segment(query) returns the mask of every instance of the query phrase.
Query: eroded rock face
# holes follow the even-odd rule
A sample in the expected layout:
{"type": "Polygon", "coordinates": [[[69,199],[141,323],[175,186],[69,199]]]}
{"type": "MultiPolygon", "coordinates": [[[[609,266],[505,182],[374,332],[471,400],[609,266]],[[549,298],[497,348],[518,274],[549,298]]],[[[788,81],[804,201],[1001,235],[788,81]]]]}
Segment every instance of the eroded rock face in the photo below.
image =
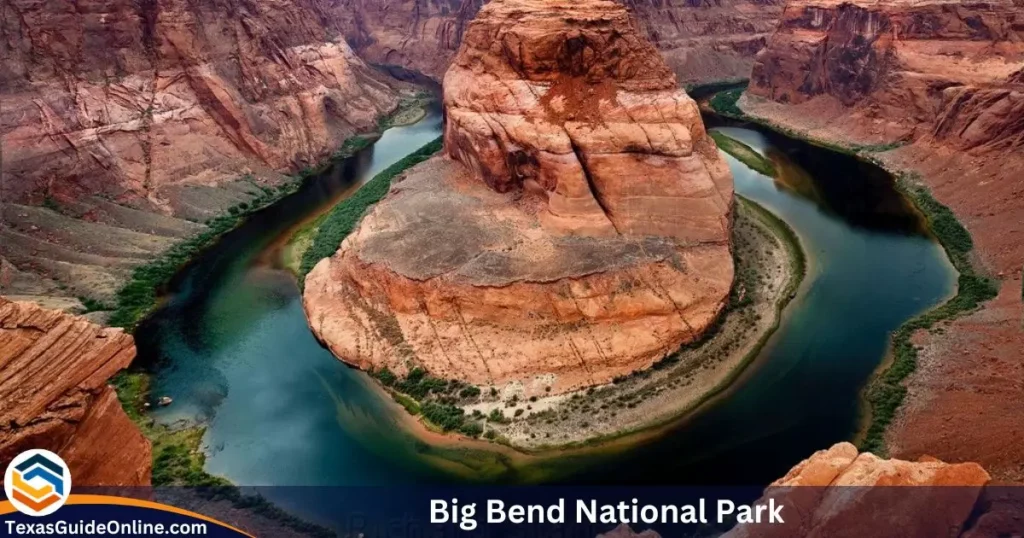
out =
{"type": "Polygon", "coordinates": [[[136,352],[132,337],[119,329],[103,328],[82,318],[44,309],[29,303],[8,301],[0,296],[0,467],[4,467],[19,453],[30,448],[44,448],[59,454],[69,465],[75,485],[149,486],[151,471],[151,447],[148,441],[125,414],[113,389],[107,385],[107,380],[130,363],[136,352]]]}
{"type": "Polygon", "coordinates": [[[446,154],[412,169],[364,219],[334,257],[323,261],[307,276],[303,302],[313,330],[340,359],[365,369],[387,367],[401,374],[417,364],[436,375],[489,386],[522,385],[526,394],[558,393],[605,382],[647,366],[702,334],[724,307],[734,275],[729,240],[733,194],[731,173],[703,128],[695,103],[682,91],[654,48],[638,36],[622,6],[606,0],[571,1],[505,0],[488,3],[468,30],[462,50],[445,79],[446,154]]]}
{"type": "Polygon", "coordinates": [[[632,29],[626,10],[612,2],[565,3],[496,1],[489,4],[467,32],[464,47],[445,76],[446,151],[499,193],[534,186],[546,192],[549,200],[540,217],[548,225],[587,235],[660,235],[698,242],[723,242],[727,240],[732,189],[730,172],[705,131],[696,104],[677,86],[675,78],[655,49],[632,29]]]}
{"type": "Polygon", "coordinates": [[[15,0],[0,5],[0,24],[4,37],[0,59],[0,140],[3,150],[0,190],[0,255],[24,272],[41,278],[31,286],[0,286],[0,294],[44,297],[69,289],[72,296],[87,296],[108,303],[133,267],[164,251],[169,245],[202,229],[201,223],[283,181],[279,172],[291,173],[324,159],[360,128],[373,127],[379,115],[394,108],[399,98],[388,81],[353,55],[321,0],[241,2],[235,0],[74,2],[70,3],[15,0]],[[44,207],[55,210],[41,215],[35,208],[44,207]]]}
{"type": "Polygon", "coordinates": [[[5,201],[40,204],[45,196],[75,198],[88,194],[142,198],[161,203],[161,186],[176,182],[220,180],[262,166],[277,170],[296,169],[326,156],[357,128],[373,124],[378,114],[397,103],[395,94],[357,58],[327,21],[324,6],[316,0],[245,3],[227,0],[66,4],[15,0],[4,4],[2,24],[8,39],[0,74],[4,105],[0,120],[4,149],[5,201]]]}
{"type": "Polygon", "coordinates": [[[750,93],[782,103],[799,104],[820,95],[837,99],[844,107],[861,109],[863,116],[885,123],[891,138],[930,136],[965,150],[983,146],[1006,149],[1024,144],[1024,90],[1019,75],[1024,61],[1024,12],[1011,0],[994,0],[964,4],[946,1],[899,0],[848,2],[814,0],[789,4],[767,48],[759,55],[751,77],[750,93]]]}
{"type": "MultiPolygon", "coordinates": [[[[624,0],[623,2],[636,18],[645,37],[655,44],[682,82],[703,82],[747,77],[755,55],[765,44],[781,13],[783,2],[775,0],[726,0],[715,2],[695,2],[684,0],[624,0]]],[[[344,28],[347,39],[358,52],[373,62],[405,66],[440,80],[458,49],[465,29],[486,1],[482,0],[392,0],[385,2],[366,0],[343,0],[335,11],[344,28]]]]}
{"type": "Polygon", "coordinates": [[[724,536],[732,538],[753,537],[825,536],[888,536],[897,537],[958,536],[966,527],[971,513],[990,478],[987,472],[975,463],[949,464],[928,457],[915,462],[883,459],[869,453],[859,453],[851,443],[840,443],[826,450],[819,451],[793,468],[786,476],[772,483],[759,503],[774,499],[776,505],[783,505],[784,524],[757,524],[739,525],[724,536]]]}

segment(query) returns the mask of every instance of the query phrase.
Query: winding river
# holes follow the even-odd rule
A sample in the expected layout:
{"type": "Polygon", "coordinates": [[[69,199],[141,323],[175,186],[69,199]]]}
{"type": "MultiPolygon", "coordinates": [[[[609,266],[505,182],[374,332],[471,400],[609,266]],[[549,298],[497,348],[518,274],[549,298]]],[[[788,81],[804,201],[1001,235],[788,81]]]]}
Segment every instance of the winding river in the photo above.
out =
{"type": "Polygon", "coordinates": [[[738,193],[765,206],[790,224],[800,237],[810,262],[808,277],[786,311],[782,325],[754,363],[728,389],[687,418],[635,441],[522,463],[506,453],[427,444],[410,435],[402,411],[363,374],[344,366],[314,340],[306,325],[295,280],[278,262],[279,244],[296,224],[328,208],[374,174],[441,134],[441,117],[435,109],[417,124],[389,129],[374,146],[335,166],[291,196],[254,216],[183,270],[170,287],[168,301],[136,331],[141,359],[154,370],[153,396],[172,396],[174,404],[152,411],[158,422],[206,425],[207,470],[242,485],[376,485],[475,481],[637,484],[765,484],[814,451],[855,435],[861,418],[858,393],[886,353],[889,333],[910,317],[940,302],[954,291],[956,274],[914,210],[894,191],[889,177],[877,167],[824,149],[751,128],[718,127],[773,160],[782,173],[773,181],[729,157],[738,193]]]}

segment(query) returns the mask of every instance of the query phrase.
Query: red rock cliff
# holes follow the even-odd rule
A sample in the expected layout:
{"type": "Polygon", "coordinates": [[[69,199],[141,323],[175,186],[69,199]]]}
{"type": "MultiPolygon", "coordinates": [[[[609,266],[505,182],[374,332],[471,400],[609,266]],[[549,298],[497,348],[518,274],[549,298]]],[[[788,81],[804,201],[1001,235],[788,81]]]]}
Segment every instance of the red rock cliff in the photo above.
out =
{"type": "Polygon", "coordinates": [[[377,114],[395,104],[395,95],[354,55],[329,21],[324,6],[316,0],[247,3],[228,0],[64,4],[15,0],[3,3],[1,23],[6,36],[0,82],[4,105],[0,120],[4,149],[5,201],[42,202],[43,197],[103,193],[116,198],[127,193],[160,202],[162,185],[193,180],[209,181],[237,176],[257,163],[279,170],[317,161],[335,149],[355,128],[372,124],[377,114]]]}
{"type": "MultiPolygon", "coordinates": [[[[898,538],[927,538],[936,537],[991,538],[1020,535],[1024,527],[1019,515],[1024,498],[1019,489],[991,484],[989,474],[977,463],[946,463],[927,456],[915,461],[880,458],[870,453],[859,453],[851,443],[839,443],[828,449],[816,452],[769,486],[757,504],[779,507],[783,523],[771,522],[740,524],[721,536],[725,538],[859,537],[898,538]]],[[[597,538],[659,538],[653,531],[634,533],[629,527],[621,526],[597,538]]]]}
{"type": "Polygon", "coordinates": [[[892,169],[924,183],[938,200],[950,207],[973,235],[976,257],[983,271],[1001,281],[999,296],[977,312],[951,322],[944,332],[915,336],[920,352],[917,371],[905,382],[909,395],[886,439],[896,456],[913,458],[926,453],[950,460],[976,460],[1001,479],[1024,481],[1024,446],[1017,441],[1024,402],[1019,396],[1024,379],[1021,351],[1024,347],[1021,267],[1024,263],[1024,52],[1024,5],[1018,0],[990,0],[970,3],[941,0],[832,1],[791,1],[767,48],[758,56],[747,95],[738,103],[746,112],[810,136],[849,146],[862,145],[870,156],[892,169]]]}
{"type": "Polygon", "coordinates": [[[396,106],[398,96],[386,80],[352,54],[322,0],[240,2],[235,0],[78,2],[72,3],[14,0],[0,4],[0,25],[4,36],[0,58],[0,142],[3,146],[0,197],[0,265],[20,278],[0,275],[0,293],[35,299],[54,295],[87,296],[107,303],[133,267],[157,255],[171,244],[203,229],[200,223],[262,193],[259,188],[281,181],[278,172],[292,172],[325,158],[358,129],[374,126],[378,116],[396,106]]]}
{"type": "MultiPolygon", "coordinates": [[[[728,0],[712,2],[698,2],[683,0],[623,0],[637,19],[645,36],[656,45],[682,82],[702,82],[734,78],[744,78],[748,75],[754,54],[762,48],[781,12],[783,2],[779,0],[728,0]]],[[[440,79],[459,47],[464,31],[485,0],[343,0],[336,11],[345,29],[345,35],[355,49],[373,62],[401,65],[440,79]]]]}
{"type": "Polygon", "coordinates": [[[57,453],[68,463],[75,485],[149,486],[151,470],[151,447],[148,441],[125,414],[113,389],[107,385],[107,380],[130,363],[136,354],[132,337],[119,329],[102,328],[86,320],[26,303],[11,302],[0,297],[0,468],[4,468],[18,453],[31,448],[44,448],[57,453]]]}
{"type": "Polygon", "coordinates": [[[521,385],[526,395],[563,392],[602,383],[650,365],[685,343],[700,337],[724,307],[734,274],[730,246],[732,176],[703,126],[695,104],[680,88],[654,48],[637,34],[622,6],[606,0],[494,0],[481,10],[445,80],[447,158],[436,157],[397,179],[386,199],[372,209],[334,257],[323,261],[307,276],[303,301],[313,330],[340,359],[363,368],[388,367],[399,374],[418,364],[435,375],[487,386],[521,385]]]}

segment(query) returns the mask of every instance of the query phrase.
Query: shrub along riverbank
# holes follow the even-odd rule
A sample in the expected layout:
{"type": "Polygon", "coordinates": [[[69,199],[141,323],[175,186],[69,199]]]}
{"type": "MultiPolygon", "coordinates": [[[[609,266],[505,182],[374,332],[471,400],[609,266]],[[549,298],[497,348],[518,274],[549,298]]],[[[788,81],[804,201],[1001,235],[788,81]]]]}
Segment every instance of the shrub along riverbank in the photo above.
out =
{"type": "Polygon", "coordinates": [[[314,231],[304,232],[311,234],[313,238],[309,248],[303,253],[300,268],[300,283],[320,260],[332,256],[338,249],[341,243],[352,231],[361,219],[366,210],[385,196],[390,188],[392,179],[413,166],[428,159],[442,149],[442,138],[439,137],[405,157],[378,174],[351,196],[337,204],[322,220],[318,220],[314,231]]]}
{"type": "Polygon", "coordinates": [[[790,137],[863,159],[887,170],[894,176],[897,189],[920,211],[927,221],[931,231],[943,248],[959,275],[956,295],[941,305],[907,321],[892,334],[891,359],[866,387],[864,397],[869,408],[870,418],[861,434],[860,449],[885,456],[887,452],[884,439],[885,433],[903,402],[908,391],[902,382],[917,368],[918,350],[911,340],[913,334],[920,330],[931,330],[939,323],[973,311],[998,294],[998,283],[980,273],[972,262],[970,254],[974,246],[970,233],[958,220],[953,212],[934,198],[915,173],[889,169],[875,154],[895,149],[904,145],[905,141],[868,145],[842,145],[811,138],[804,134],[746,114],[738,107],[737,102],[745,89],[740,88],[717,93],[708,101],[712,111],[723,116],[748,122],[769,128],[790,137]]]}
{"type": "Polygon", "coordinates": [[[710,135],[718,147],[740,161],[753,170],[763,175],[770,177],[777,177],[777,171],[772,161],[738,140],[732,138],[721,132],[711,130],[710,135]]]}

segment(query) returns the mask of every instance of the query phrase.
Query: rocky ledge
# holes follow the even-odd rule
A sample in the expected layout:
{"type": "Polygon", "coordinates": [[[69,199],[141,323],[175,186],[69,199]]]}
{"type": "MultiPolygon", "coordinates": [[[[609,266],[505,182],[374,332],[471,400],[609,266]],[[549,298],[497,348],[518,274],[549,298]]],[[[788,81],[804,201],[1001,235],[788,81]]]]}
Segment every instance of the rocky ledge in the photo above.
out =
{"type": "Polygon", "coordinates": [[[731,172],[703,127],[696,105],[677,85],[675,78],[651,44],[639,36],[623,6],[607,0],[569,1],[507,0],[489,2],[469,27],[462,48],[445,79],[446,153],[412,169],[366,217],[333,257],[320,262],[307,277],[303,303],[314,332],[340,359],[364,369],[388,369],[400,375],[419,365],[433,375],[491,387],[517,386],[522,395],[556,394],[598,384],[647,367],[685,343],[699,339],[724,308],[734,276],[730,245],[733,193],[731,172]]]}
{"type": "MultiPolygon", "coordinates": [[[[782,505],[783,523],[740,524],[724,534],[722,538],[846,537],[929,537],[940,536],[976,538],[1020,535],[1024,527],[1019,517],[1022,495],[1013,490],[993,484],[988,473],[977,463],[947,463],[927,456],[915,461],[880,458],[870,453],[859,453],[851,443],[839,443],[828,449],[816,452],[766,489],[758,504],[782,505]]],[[[659,538],[652,530],[637,534],[627,527],[622,526],[600,537],[609,538],[659,538]]]]}
{"type": "Polygon", "coordinates": [[[84,319],[22,302],[12,302],[0,297],[0,468],[4,468],[19,453],[30,448],[44,448],[59,454],[69,465],[75,485],[108,486],[128,486],[149,485],[151,472],[151,445],[125,413],[113,389],[107,385],[108,379],[130,363],[136,352],[132,337],[119,329],[103,328],[84,319]]]}

